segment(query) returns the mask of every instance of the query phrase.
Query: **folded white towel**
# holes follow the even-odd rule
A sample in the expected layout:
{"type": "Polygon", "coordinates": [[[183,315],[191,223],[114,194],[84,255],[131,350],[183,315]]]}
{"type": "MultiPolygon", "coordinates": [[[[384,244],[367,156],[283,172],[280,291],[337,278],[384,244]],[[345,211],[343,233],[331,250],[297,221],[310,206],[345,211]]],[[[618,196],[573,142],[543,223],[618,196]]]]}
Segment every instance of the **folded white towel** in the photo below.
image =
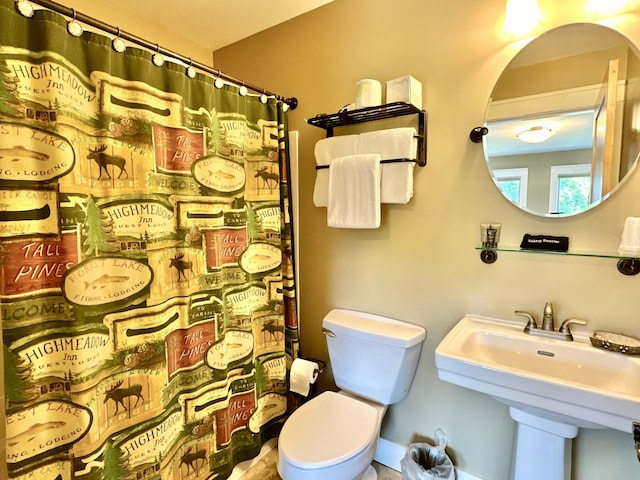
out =
{"type": "Polygon", "coordinates": [[[415,128],[411,127],[405,127],[401,128],[397,128],[365,132],[360,134],[357,145],[357,154],[376,153],[381,154],[382,160],[404,158],[415,159],[417,154],[417,141],[415,128]]]}
{"type": "Polygon", "coordinates": [[[404,162],[400,163],[388,163],[382,165],[381,182],[381,203],[390,204],[407,204],[413,196],[414,191],[413,186],[413,175],[415,162],[404,162]]]}
{"type": "MultiPolygon", "coordinates": [[[[367,132],[361,134],[358,143],[358,154],[373,153],[381,153],[382,160],[403,158],[417,159],[417,141],[415,128],[409,127],[391,129],[367,132]]],[[[381,203],[392,204],[407,204],[413,196],[413,175],[415,162],[403,162],[401,163],[386,163],[382,165],[381,196],[381,203]]]]}
{"type": "Polygon", "coordinates": [[[359,134],[353,134],[351,135],[343,135],[324,138],[318,141],[315,146],[314,152],[317,165],[325,165],[330,163],[335,158],[350,155],[354,155],[358,153],[359,134]]]}
{"type": "Polygon", "coordinates": [[[380,224],[380,187],[381,175],[380,154],[367,154],[365,155],[352,155],[335,158],[331,163],[329,175],[329,195],[327,215],[327,222],[330,227],[343,228],[378,228],[380,224]]]}
{"type": "Polygon", "coordinates": [[[640,257],[640,218],[636,217],[626,217],[618,251],[621,256],[640,257]]]}
{"type": "MultiPolygon", "coordinates": [[[[320,140],[316,143],[314,152],[317,166],[330,165],[333,158],[356,154],[359,135],[355,134],[324,138],[320,140]]],[[[316,177],[314,186],[313,199],[314,205],[318,207],[328,207],[329,169],[316,169],[316,177]]]]}

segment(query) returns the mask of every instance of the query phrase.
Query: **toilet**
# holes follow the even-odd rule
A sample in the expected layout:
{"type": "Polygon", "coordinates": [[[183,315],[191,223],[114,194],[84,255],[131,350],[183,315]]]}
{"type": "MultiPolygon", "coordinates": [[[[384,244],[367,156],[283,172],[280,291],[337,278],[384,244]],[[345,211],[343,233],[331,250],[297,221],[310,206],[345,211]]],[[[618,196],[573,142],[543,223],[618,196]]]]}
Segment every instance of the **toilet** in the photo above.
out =
{"type": "Polygon", "coordinates": [[[377,446],[382,420],[388,406],[401,400],[407,395],[414,376],[426,331],[422,327],[377,315],[335,308],[324,317],[323,323],[334,380],[340,391],[326,391],[305,403],[286,420],[278,439],[278,472],[283,480],[375,480],[378,476],[371,465],[377,446]]]}

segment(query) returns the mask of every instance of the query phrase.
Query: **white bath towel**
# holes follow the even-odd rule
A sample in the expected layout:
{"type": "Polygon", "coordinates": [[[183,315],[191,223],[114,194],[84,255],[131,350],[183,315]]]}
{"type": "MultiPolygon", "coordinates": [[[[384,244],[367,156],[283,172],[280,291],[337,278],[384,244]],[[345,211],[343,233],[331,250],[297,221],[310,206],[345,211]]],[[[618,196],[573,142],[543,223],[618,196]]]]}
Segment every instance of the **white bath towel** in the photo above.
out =
{"type": "MultiPolygon", "coordinates": [[[[358,134],[323,138],[316,143],[314,152],[316,160],[316,165],[321,166],[329,165],[334,158],[357,154],[358,134]]],[[[328,207],[329,168],[317,169],[313,195],[313,201],[315,206],[320,207],[328,207]]]]}
{"type": "Polygon", "coordinates": [[[406,204],[410,201],[414,194],[413,183],[413,175],[415,162],[403,162],[399,163],[392,163],[382,164],[381,183],[381,203],[390,204],[406,204]]]}
{"type": "MultiPolygon", "coordinates": [[[[416,130],[411,127],[389,129],[361,133],[358,142],[358,154],[377,153],[382,154],[382,160],[403,158],[408,159],[417,159],[417,145],[416,130]]],[[[413,175],[415,162],[403,162],[399,163],[386,163],[382,165],[381,196],[381,203],[396,204],[407,204],[413,195],[413,175]]]]}
{"type": "Polygon", "coordinates": [[[376,153],[381,154],[383,160],[401,158],[406,158],[415,159],[417,152],[417,141],[415,128],[411,127],[403,127],[365,132],[360,134],[357,144],[357,154],[376,153]]]}
{"type": "Polygon", "coordinates": [[[640,256],[640,218],[636,217],[626,217],[618,250],[619,254],[623,256],[636,257],[640,256]]]}
{"type": "Polygon", "coordinates": [[[380,224],[380,189],[381,173],[380,154],[367,154],[365,155],[352,155],[335,158],[331,163],[329,178],[329,194],[327,216],[327,223],[330,227],[343,228],[378,228],[380,224]]]}

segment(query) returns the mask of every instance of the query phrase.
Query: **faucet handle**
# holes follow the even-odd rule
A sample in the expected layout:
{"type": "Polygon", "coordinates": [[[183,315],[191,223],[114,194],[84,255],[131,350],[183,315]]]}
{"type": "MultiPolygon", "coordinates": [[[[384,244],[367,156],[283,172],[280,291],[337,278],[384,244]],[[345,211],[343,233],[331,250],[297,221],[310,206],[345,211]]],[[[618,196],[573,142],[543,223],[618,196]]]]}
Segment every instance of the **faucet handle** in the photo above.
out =
{"type": "Polygon", "coordinates": [[[558,331],[562,333],[570,333],[570,328],[568,327],[572,324],[583,325],[587,325],[587,322],[582,320],[571,318],[570,318],[563,321],[558,331]]]}
{"type": "Polygon", "coordinates": [[[575,324],[580,325],[587,325],[587,322],[582,320],[570,318],[563,321],[557,332],[564,334],[567,340],[573,340],[573,336],[569,325],[575,324]]]}
{"type": "Polygon", "coordinates": [[[531,313],[524,311],[517,310],[513,312],[515,315],[522,316],[528,319],[527,325],[525,327],[525,331],[531,329],[537,329],[538,327],[537,323],[534,317],[531,313]]]}

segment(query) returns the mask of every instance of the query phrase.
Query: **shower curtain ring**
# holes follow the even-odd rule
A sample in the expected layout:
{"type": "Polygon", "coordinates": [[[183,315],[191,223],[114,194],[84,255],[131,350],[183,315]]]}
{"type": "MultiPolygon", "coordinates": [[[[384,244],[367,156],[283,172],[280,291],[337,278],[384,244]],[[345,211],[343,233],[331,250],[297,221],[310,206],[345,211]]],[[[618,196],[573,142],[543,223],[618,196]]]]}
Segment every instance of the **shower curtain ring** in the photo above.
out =
{"type": "Polygon", "coordinates": [[[195,68],[192,66],[193,62],[191,58],[189,58],[189,64],[186,70],[186,73],[188,77],[192,79],[195,78],[196,74],[195,68]]]}
{"type": "Polygon", "coordinates": [[[126,49],[126,45],[124,41],[120,38],[121,32],[120,27],[117,27],[117,32],[116,36],[112,41],[112,47],[116,52],[121,53],[125,51],[126,49]]]}
{"type": "Polygon", "coordinates": [[[163,65],[164,63],[164,58],[160,52],[159,47],[159,46],[156,42],[156,51],[152,56],[152,61],[154,65],[158,66],[158,67],[163,65]]]}
{"type": "Polygon", "coordinates": [[[217,73],[217,77],[214,82],[214,86],[219,89],[223,87],[224,86],[224,82],[221,77],[222,75],[221,70],[218,70],[217,73]]]}
{"type": "Polygon", "coordinates": [[[83,28],[81,24],[76,20],[76,11],[74,7],[72,10],[72,18],[67,24],[67,29],[69,33],[73,36],[77,37],[81,36],[83,32],[83,28]]]}
{"type": "Polygon", "coordinates": [[[268,98],[266,94],[266,90],[263,89],[263,92],[260,98],[261,103],[266,104],[268,102],[268,98]]]}
{"type": "Polygon", "coordinates": [[[16,8],[21,15],[28,18],[32,17],[34,13],[34,9],[32,5],[30,4],[28,0],[16,0],[15,3],[16,8]]]}
{"type": "Polygon", "coordinates": [[[239,94],[242,96],[246,96],[248,92],[248,88],[245,85],[244,81],[243,81],[241,86],[239,90],[239,94]]]}

